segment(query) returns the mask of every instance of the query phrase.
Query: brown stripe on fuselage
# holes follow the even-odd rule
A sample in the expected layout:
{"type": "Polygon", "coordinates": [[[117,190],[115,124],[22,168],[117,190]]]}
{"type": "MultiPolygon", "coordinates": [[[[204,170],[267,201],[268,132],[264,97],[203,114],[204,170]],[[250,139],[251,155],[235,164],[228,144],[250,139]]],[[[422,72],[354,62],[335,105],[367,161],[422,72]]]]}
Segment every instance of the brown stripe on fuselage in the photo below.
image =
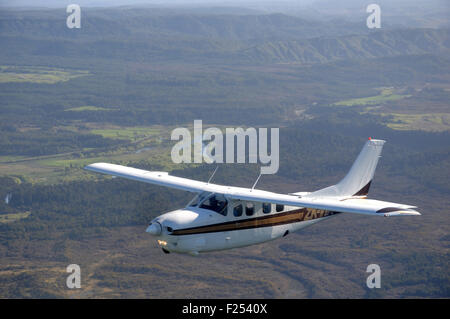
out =
{"type": "Polygon", "coordinates": [[[170,235],[185,235],[206,233],[239,230],[264,227],[267,227],[292,223],[316,219],[333,215],[339,213],[329,211],[305,208],[303,208],[294,210],[276,214],[247,219],[233,221],[211,225],[201,226],[189,228],[174,230],[170,235]]]}

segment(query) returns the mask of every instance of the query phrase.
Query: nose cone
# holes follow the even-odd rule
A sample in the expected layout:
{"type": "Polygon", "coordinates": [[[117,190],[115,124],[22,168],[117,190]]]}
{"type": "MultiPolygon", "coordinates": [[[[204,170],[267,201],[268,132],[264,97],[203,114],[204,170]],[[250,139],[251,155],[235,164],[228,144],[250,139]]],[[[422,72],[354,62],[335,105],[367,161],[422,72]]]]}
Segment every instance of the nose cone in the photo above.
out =
{"type": "Polygon", "coordinates": [[[157,236],[161,234],[162,230],[162,229],[161,225],[157,222],[153,222],[152,221],[146,230],[146,232],[154,236],[157,236]]]}

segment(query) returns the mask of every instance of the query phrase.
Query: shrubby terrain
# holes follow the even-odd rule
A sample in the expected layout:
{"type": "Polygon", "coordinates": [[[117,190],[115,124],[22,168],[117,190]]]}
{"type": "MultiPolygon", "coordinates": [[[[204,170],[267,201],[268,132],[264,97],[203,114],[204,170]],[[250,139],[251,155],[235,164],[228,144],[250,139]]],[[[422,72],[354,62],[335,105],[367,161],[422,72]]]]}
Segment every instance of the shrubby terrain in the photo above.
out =
{"type": "MultiPolygon", "coordinates": [[[[381,30],[368,30],[363,22],[340,16],[338,20],[236,8],[159,9],[130,7],[118,9],[84,8],[82,28],[69,30],[65,25],[66,14],[64,9],[1,9],[0,14],[0,251],[0,296],[4,298],[117,297],[139,298],[184,297],[250,298],[387,298],[450,297],[449,266],[450,124],[450,87],[449,30],[441,25],[439,16],[431,16],[425,27],[419,23],[408,27],[409,18],[421,21],[418,10],[398,25],[388,23],[381,30]],[[106,161],[153,170],[168,170],[173,174],[207,181],[215,165],[174,165],[170,160],[170,131],[177,126],[191,127],[194,119],[202,119],[205,126],[280,127],[280,171],[274,176],[262,176],[257,188],[283,192],[310,191],[333,184],[345,175],[368,136],[387,140],[369,195],[374,198],[417,205],[422,216],[411,218],[376,218],[343,215],[266,244],[194,257],[174,254],[164,255],[144,231],[151,218],[186,204],[193,194],[87,173],[81,167],[92,162],[106,161]],[[65,267],[72,262],[81,265],[83,290],[71,291],[65,287],[65,267]],[[366,289],[366,265],[378,263],[382,270],[382,289],[366,289]]],[[[214,179],[216,183],[250,187],[258,175],[259,165],[221,165],[214,179]]]]}

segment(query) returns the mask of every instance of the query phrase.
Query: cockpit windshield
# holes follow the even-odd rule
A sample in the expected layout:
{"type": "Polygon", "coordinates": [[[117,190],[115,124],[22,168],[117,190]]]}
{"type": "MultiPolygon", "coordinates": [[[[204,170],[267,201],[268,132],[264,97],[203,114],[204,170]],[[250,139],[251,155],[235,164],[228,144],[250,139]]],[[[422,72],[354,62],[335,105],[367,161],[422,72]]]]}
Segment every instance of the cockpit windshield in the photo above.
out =
{"type": "Polygon", "coordinates": [[[222,215],[227,216],[227,205],[228,203],[225,197],[221,194],[214,194],[210,192],[202,192],[193,199],[191,201],[188,205],[190,207],[197,207],[214,211],[222,215]]]}
{"type": "Polygon", "coordinates": [[[191,200],[187,206],[192,207],[197,207],[199,204],[200,203],[204,201],[206,197],[210,196],[213,193],[207,192],[203,192],[197,195],[191,200]]]}
{"type": "Polygon", "coordinates": [[[197,207],[214,211],[225,216],[227,215],[227,200],[223,195],[219,194],[215,194],[208,192],[203,192],[195,197],[188,205],[190,207],[197,207]]]}
{"type": "Polygon", "coordinates": [[[211,210],[216,212],[225,216],[227,215],[227,201],[223,195],[219,194],[214,194],[204,200],[199,206],[201,208],[211,210]]]}

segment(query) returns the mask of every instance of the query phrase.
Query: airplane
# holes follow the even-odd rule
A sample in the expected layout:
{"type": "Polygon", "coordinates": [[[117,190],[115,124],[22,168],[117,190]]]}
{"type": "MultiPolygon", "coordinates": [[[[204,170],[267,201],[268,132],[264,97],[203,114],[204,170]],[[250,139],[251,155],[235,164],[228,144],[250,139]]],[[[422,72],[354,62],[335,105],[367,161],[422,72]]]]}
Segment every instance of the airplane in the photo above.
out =
{"type": "Polygon", "coordinates": [[[347,174],[339,183],[313,192],[302,192],[283,194],[256,189],[221,185],[173,176],[167,172],[149,171],[108,163],[96,163],[85,166],[86,170],[196,193],[195,197],[184,208],[165,213],[153,219],[145,231],[155,237],[160,248],[166,253],[174,252],[195,255],[205,252],[224,250],[257,244],[280,238],[305,227],[341,214],[363,214],[373,216],[396,216],[421,215],[414,206],[371,199],[367,197],[377,164],[385,141],[369,138],[347,174]]]}

